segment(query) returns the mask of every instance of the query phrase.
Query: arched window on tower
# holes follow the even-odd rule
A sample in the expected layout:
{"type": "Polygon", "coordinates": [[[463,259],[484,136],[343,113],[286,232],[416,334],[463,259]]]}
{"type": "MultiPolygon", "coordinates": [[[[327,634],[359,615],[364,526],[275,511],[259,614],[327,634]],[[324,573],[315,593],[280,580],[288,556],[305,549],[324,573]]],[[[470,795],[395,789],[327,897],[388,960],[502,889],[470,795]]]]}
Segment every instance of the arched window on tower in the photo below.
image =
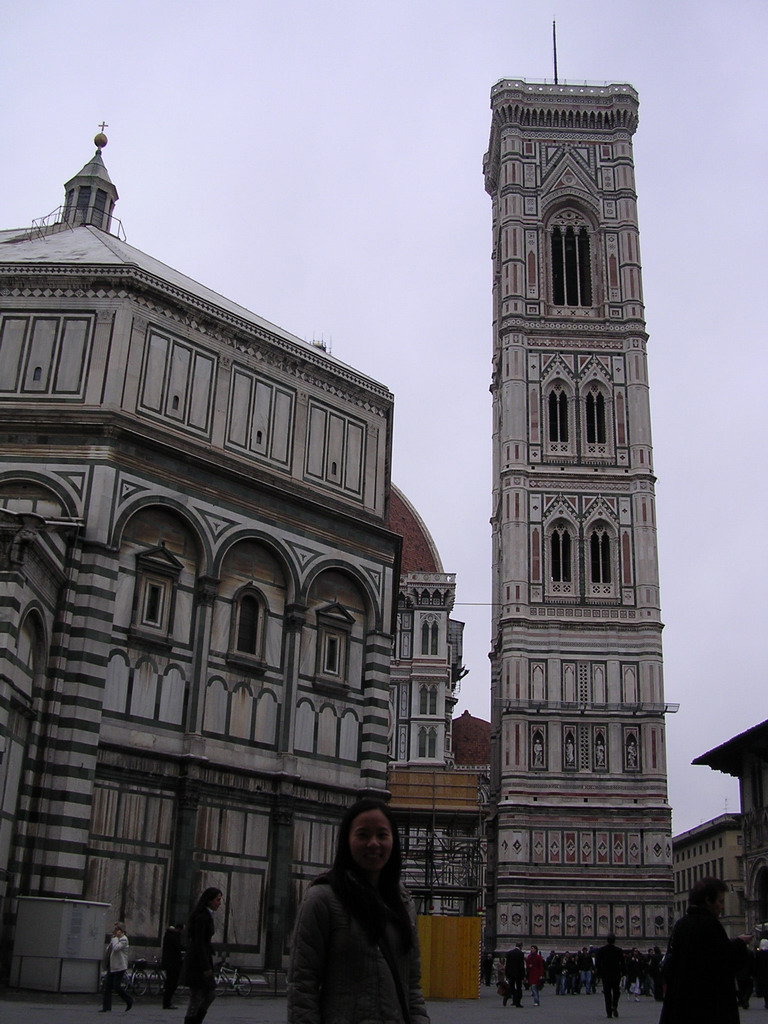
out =
{"type": "Polygon", "coordinates": [[[607,585],[612,583],[611,560],[611,542],[607,531],[601,526],[596,526],[592,531],[589,538],[591,579],[593,584],[600,584],[607,585]]]}
{"type": "Polygon", "coordinates": [[[422,623],[421,632],[421,654],[425,655],[429,654],[430,624],[426,621],[422,623]]]}
{"type": "Polygon", "coordinates": [[[550,538],[550,575],[553,582],[572,582],[572,547],[570,534],[565,524],[559,525],[552,531],[550,538]]]}
{"type": "Polygon", "coordinates": [[[587,444],[606,444],[606,428],[605,399],[602,393],[597,387],[593,387],[587,395],[585,405],[587,444]]]}
{"type": "Polygon", "coordinates": [[[420,702],[419,713],[422,715],[433,715],[437,714],[437,688],[433,686],[423,685],[420,689],[420,702]]]}
{"type": "Polygon", "coordinates": [[[421,655],[438,655],[439,630],[438,623],[434,621],[425,620],[422,624],[421,631],[421,655]]]}
{"type": "Polygon", "coordinates": [[[588,229],[576,214],[569,211],[551,228],[551,265],[552,299],[554,305],[565,306],[591,306],[593,302],[590,235],[588,229]]]}
{"type": "Polygon", "coordinates": [[[421,758],[436,758],[436,746],[437,734],[435,728],[429,728],[423,727],[419,729],[418,738],[418,756],[421,758]]]}
{"type": "Polygon", "coordinates": [[[567,443],[569,439],[568,418],[568,401],[566,393],[560,385],[555,385],[548,395],[548,416],[549,438],[550,442],[567,443]]]}

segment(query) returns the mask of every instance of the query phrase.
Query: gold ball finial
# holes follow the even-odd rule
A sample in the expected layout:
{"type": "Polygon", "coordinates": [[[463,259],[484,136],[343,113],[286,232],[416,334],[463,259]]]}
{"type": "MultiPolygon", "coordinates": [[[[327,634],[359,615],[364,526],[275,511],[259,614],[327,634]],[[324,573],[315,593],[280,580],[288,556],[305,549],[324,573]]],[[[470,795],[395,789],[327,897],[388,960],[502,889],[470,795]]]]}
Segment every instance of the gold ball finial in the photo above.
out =
{"type": "Polygon", "coordinates": [[[104,133],[104,129],[108,125],[104,122],[99,126],[101,130],[94,138],[94,143],[99,150],[100,150],[106,146],[108,142],[108,138],[104,133]]]}

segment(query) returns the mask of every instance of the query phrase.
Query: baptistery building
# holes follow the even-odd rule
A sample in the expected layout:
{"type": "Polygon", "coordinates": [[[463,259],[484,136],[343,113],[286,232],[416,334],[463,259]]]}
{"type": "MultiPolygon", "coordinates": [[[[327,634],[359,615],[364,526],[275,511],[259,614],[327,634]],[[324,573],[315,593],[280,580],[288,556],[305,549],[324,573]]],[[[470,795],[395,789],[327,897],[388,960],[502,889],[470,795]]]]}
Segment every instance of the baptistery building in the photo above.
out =
{"type": "MultiPolygon", "coordinates": [[[[379,383],[128,244],[113,211],[118,194],[104,166],[102,134],[93,157],[66,185],[62,208],[30,227],[0,232],[0,797],[0,902],[6,954],[11,939],[17,895],[101,900],[126,924],[134,951],[156,946],[167,922],[185,919],[192,897],[208,884],[222,888],[226,902],[216,935],[222,949],[269,969],[281,967],[296,903],[306,883],[332,861],[335,828],[344,807],[362,793],[385,794],[392,748],[442,754],[451,737],[428,692],[425,713],[401,734],[394,726],[389,675],[399,591],[401,539],[388,524],[393,396],[379,383]]],[[[435,661],[446,662],[452,582],[442,577],[427,588],[425,686],[435,661]]],[[[446,671],[433,685],[451,693],[446,671]]]]}

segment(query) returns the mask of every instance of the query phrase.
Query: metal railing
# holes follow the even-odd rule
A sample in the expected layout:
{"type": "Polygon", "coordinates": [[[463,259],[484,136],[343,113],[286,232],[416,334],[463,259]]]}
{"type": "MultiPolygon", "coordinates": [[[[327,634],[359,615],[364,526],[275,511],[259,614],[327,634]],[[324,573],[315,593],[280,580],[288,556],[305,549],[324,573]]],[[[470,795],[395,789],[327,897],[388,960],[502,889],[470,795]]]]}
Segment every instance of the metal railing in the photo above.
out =
{"type": "MultiPolygon", "coordinates": [[[[33,220],[27,236],[30,240],[36,238],[44,237],[54,232],[66,229],[73,231],[74,225],[64,218],[65,207],[61,205],[48,214],[33,220]]],[[[127,237],[121,221],[115,216],[108,217],[109,227],[105,230],[122,241],[126,241],[127,237]]]]}

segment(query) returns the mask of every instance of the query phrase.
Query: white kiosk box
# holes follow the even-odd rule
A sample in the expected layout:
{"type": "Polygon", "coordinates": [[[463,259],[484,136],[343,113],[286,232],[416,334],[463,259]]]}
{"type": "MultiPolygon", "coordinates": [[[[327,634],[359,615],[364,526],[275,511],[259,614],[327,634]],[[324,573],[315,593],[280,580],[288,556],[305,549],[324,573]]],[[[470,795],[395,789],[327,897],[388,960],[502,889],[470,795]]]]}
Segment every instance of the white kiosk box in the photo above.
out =
{"type": "Polygon", "coordinates": [[[50,992],[97,992],[99,985],[101,964],[105,947],[106,917],[110,904],[70,899],[37,897],[18,897],[16,925],[10,976],[10,986],[50,992]]]}

